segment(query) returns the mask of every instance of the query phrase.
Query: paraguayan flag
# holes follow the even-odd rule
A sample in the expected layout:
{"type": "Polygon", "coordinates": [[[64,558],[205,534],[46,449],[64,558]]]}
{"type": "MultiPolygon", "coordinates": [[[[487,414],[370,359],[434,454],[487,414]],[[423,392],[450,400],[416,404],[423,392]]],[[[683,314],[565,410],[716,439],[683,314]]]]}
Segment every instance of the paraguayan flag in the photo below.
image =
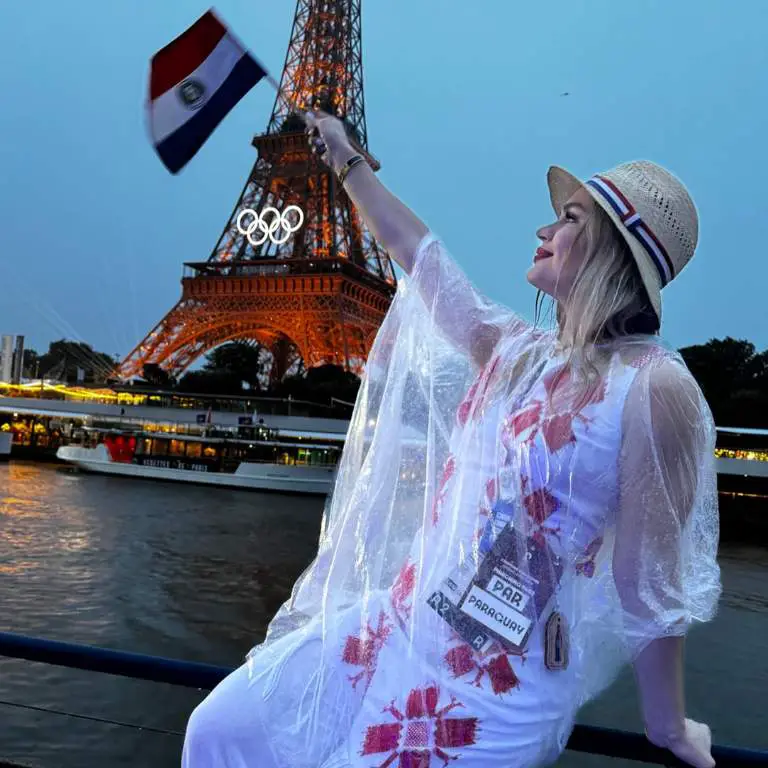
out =
{"type": "Polygon", "coordinates": [[[176,173],[193,157],[223,119],[252,87],[267,75],[266,71],[221,22],[210,9],[188,29],[153,56],[151,61],[147,118],[153,145],[169,171],[176,173]]]}

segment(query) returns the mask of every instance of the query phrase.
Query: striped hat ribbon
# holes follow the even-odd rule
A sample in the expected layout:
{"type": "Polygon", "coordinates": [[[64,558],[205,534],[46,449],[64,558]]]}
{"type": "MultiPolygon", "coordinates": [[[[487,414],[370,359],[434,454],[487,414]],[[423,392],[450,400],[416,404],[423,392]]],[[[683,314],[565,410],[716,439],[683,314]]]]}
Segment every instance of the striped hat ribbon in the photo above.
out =
{"type": "Polygon", "coordinates": [[[642,219],[633,206],[613,182],[603,176],[595,175],[585,183],[594,189],[609,203],[624,225],[640,243],[649,255],[659,274],[662,286],[666,286],[675,275],[673,264],[665,248],[650,228],[642,219]]]}

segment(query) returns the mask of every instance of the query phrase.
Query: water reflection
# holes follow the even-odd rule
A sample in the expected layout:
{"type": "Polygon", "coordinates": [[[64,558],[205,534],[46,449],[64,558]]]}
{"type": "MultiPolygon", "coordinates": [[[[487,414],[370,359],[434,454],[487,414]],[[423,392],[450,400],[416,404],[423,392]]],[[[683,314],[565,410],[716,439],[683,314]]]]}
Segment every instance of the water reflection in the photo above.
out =
{"type": "MultiPolygon", "coordinates": [[[[79,503],[61,503],[66,497],[66,489],[72,482],[72,477],[45,466],[13,462],[3,467],[0,477],[0,492],[5,493],[0,500],[0,542],[2,546],[0,565],[6,575],[28,575],[31,570],[61,568],[68,565],[70,554],[92,548],[93,544],[87,517],[79,503]]],[[[63,577],[69,576],[80,580],[93,578],[93,573],[83,564],[70,563],[62,572],[63,577]]]]}

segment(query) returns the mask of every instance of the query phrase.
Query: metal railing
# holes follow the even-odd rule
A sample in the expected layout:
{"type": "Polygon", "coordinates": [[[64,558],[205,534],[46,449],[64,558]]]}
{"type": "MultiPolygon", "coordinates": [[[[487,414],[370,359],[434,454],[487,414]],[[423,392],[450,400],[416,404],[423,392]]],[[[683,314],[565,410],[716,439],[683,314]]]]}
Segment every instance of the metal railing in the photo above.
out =
{"type": "MultiPolygon", "coordinates": [[[[69,643],[5,632],[0,632],[0,656],[50,664],[71,668],[206,690],[211,690],[234,669],[227,667],[179,660],[69,643]]],[[[567,750],[682,768],[687,765],[666,750],[653,747],[642,734],[586,725],[576,725],[567,745],[567,750]]],[[[768,752],[718,745],[711,749],[718,768],[741,768],[745,766],[759,766],[768,768],[768,752]]],[[[3,762],[0,757],[0,767],[13,764],[3,762]]]]}

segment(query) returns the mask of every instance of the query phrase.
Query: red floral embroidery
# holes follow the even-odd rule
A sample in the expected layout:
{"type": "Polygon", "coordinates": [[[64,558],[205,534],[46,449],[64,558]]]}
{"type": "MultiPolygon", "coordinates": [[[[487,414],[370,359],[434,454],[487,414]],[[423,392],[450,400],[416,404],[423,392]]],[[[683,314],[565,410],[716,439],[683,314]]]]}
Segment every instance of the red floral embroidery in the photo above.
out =
{"type": "Polygon", "coordinates": [[[519,688],[520,683],[512,667],[506,654],[502,654],[493,658],[480,671],[488,673],[492,686],[493,693],[499,694],[508,692],[514,688],[519,688]]]}
{"type": "Polygon", "coordinates": [[[365,688],[367,689],[375,673],[379,653],[391,631],[392,627],[387,618],[386,614],[382,611],[379,616],[377,628],[373,629],[369,624],[363,631],[363,637],[350,635],[346,641],[342,656],[342,660],[348,664],[363,668],[360,672],[349,677],[354,690],[361,680],[365,679],[365,688]]]}
{"type": "Polygon", "coordinates": [[[457,409],[457,418],[459,425],[463,427],[466,423],[472,411],[477,412],[481,409],[485,399],[489,391],[489,385],[492,377],[501,359],[499,356],[495,356],[481,371],[467,393],[464,399],[457,409]]]}
{"type": "MultiPolygon", "coordinates": [[[[606,398],[607,384],[602,378],[591,385],[585,396],[573,389],[571,369],[559,367],[544,375],[543,384],[549,399],[551,411],[544,415],[544,401],[534,400],[521,410],[508,416],[505,421],[502,439],[508,450],[512,450],[511,442],[528,432],[521,444],[531,446],[540,432],[548,452],[553,455],[569,444],[575,444],[577,440],[573,428],[575,418],[587,424],[590,420],[580,414],[581,407],[601,402],[606,398]],[[571,402],[575,397],[579,403],[571,402]]],[[[528,478],[522,474],[521,483],[524,496],[523,504],[534,526],[532,537],[539,545],[544,544],[544,533],[559,534],[559,529],[546,527],[543,522],[559,508],[559,503],[546,487],[532,492],[528,488],[528,478]]]]}
{"type": "MultiPolygon", "coordinates": [[[[509,661],[509,654],[503,651],[499,643],[494,643],[486,653],[480,654],[476,652],[465,642],[448,651],[444,656],[444,660],[455,678],[463,677],[471,672],[475,672],[475,677],[471,682],[474,686],[482,688],[481,681],[487,673],[494,694],[500,695],[519,687],[519,681],[509,661]]],[[[525,658],[524,653],[520,655],[524,663],[525,658]]]]}
{"type": "Polygon", "coordinates": [[[410,618],[411,607],[405,604],[411,597],[415,587],[416,575],[416,565],[407,560],[400,571],[391,591],[391,597],[394,610],[406,620],[410,618]]]}
{"type": "Polygon", "coordinates": [[[607,394],[607,383],[605,379],[601,378],[590,388],[586,404],[592,405],[593,404],[597,404],[604,401],[607,394]]]}
{"type": "Polygon", "coordinates": [[[454,455],[449,455],[444,465],[442,475],[439,482],[437,491],[432,508],[432,521],[433,525],[437,525],[439,518],[439,508],[442,504],[445,498],[447,485],[454,473],[456,468],[456,461],[454,455]]]}
{"type": "Polygon", "coordinates": [[[551,369],[544,377],[543,382],[545,391],[553,409],[557,410],[560,407],[567,407],[568,403],[566,401],[572,378],[571,369],[567,367],[561,366],[551,369]]]}
{"type": "Polygon", "coordinates": [[[446,718],[449,712],[464,705],[452,697],[449,703],[438,709],[441,689],[434,685],[421,689],[417,688],[410,691],[403,711],[396,706],[394,701],[382,711],[392,715],[395,721],[367,727],[360,755],[387,754],[386,759],[375,768],[383,768],[431,768],[433,755],[442,761],[443,766],[447,766],[450,761],[458,759],[458,754],[452,755],[444,750],[449,749],[453,750],[474,744],[479,720],[473,717],[463,718],[446,718]]]}
{"type": "Polygon", "coordinates": [[[598,537],[591,542],[583,553],[577,560],[575,566],[576,573],[592,579],[595,571],[595,559],[602,545],[603,541],[603,537],[598,537]]]}
{"type": "Polygon", "coordinates": [[[577,400],[585,404],[596,404],[605,399],[607,389],[605,380],[601,378],[591,384],[584,398],[580,389],[577,393],[572,387],[573,382],[572,369],[561,366],[550,371],[544,378],[544,386],[551,403],[555,410],[567,409],[575,395],[577,400]]]}
{"type": "Polygon", "coordinates": [[[528,493],[529,479],[521,475],[521,486],[525,495],[523,499],[523,504],[527,512],[532,525],[529,531],[530,538],[540,547],[544,547],[546,543],[545,534],[559,536],[560,528],[546,525],[546,521],[559,507],[559,501],[545,488],[528,493]]]}
{"type": "Polygon", "coordinates": [[[536,401],[533,405],[517,413],[507,421],[507,430],[511,431],[513,437],[516,438],[525,431],[538,424],[541,414],[542,404],[536,401]]]}
{"type": "MultiPolygon", "coordinates": [[[[558,509],[559,503],[555,497],[544,487],[525,496],[523,500],[523,504],[528,514],[537,525],[541,525],[550,515],[558,509]]],[[[523,480],[523,487],[527,486],[527,482],[525,478],[523,480]]]]}
{"type": "Polygon", "coordinates": [[[553,416],[546,419],[542,426],[541,431],[548,449],[551,453],[555,453],[569,443],[575,443],[576,439],[573,431],[572,424],[574,417],[572,414],[566,413],[553,416]]]}
{"type": "MultiPolygon", "coordinates": [[[[553,411],[542,420],[544,403],[536,399],[523,409],[507,417],[504,430],[504,441],[508,448],[510,440],[516,439],[528,430],[524,443],[532,444],[540,431],[549,452],[554,454],[570,443],[575,443],[576,439],[573,429],[573,420],[578,419],[584,422],[589,421],[575,410],[572,400],[575,395],[570,386],[572,378],[570,370],[560,368],[549,372],[544,378],[544,387],[553,411]]],[[[579,410],[587,405],[596,404],[604,400],[607,390],[605,381],[601,379],[591,385],[585,396],[578,394],[579,410]]]]}
{"type": "Polygon", "coordinates": [[[472,406],[473,400],[479,385],[478,381],[471,386],[466,395],[465,398],[459,406],[457,412],[457,420],[460,426],[464,426],[468,419],[472,406]]]}
{"type": "Polygon", "coordinates": [[[475,661],[472,648],[467,644],[463,644],[451,649],[445,654],[444,659],[453,674],[455,678],[461,677],[478,668],[478,666],[475,661]]]}

